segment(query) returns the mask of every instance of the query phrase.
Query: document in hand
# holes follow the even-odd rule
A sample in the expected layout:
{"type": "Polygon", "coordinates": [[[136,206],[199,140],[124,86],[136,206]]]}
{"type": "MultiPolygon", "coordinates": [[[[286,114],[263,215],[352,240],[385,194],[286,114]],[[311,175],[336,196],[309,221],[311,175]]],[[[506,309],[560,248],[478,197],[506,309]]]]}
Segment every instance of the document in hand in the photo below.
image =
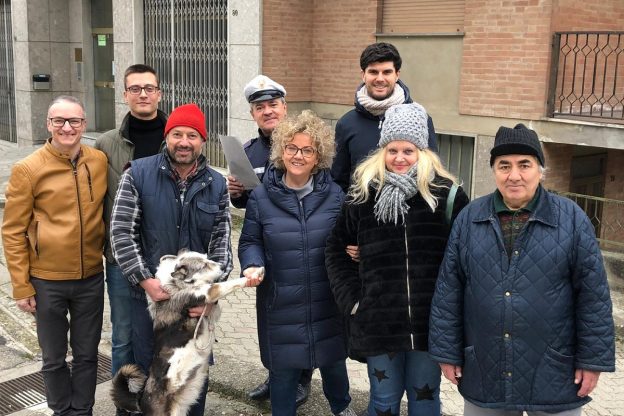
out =
{"type": "Polygon", "coordinates": [[[241,182],[246,190],[250,190],[261,183],[260,182],[245,152],[242,144],[236,137],[230,136],[219,135],[219,139],[227,162],[229,171],[232,176],[236,177],[239,182],[241,182]]]}

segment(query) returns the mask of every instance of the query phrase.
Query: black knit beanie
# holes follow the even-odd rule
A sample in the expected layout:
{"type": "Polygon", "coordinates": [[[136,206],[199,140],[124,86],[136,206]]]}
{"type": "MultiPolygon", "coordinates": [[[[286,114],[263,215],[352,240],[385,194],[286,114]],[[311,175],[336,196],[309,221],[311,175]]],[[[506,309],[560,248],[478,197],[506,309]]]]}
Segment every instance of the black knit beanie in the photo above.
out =
{"type": "Polygon", "coordinates": [[[525,155],[532,155],[536,157],[543,168],[545,164],[544,156],[540,142],[536,132],[519,123],[512,129],[504,126],[500,127],[496,134],[494,146],[491,151],[490,166],[493,166],[495,158],[502,155],[516,154],[525,155]]]}

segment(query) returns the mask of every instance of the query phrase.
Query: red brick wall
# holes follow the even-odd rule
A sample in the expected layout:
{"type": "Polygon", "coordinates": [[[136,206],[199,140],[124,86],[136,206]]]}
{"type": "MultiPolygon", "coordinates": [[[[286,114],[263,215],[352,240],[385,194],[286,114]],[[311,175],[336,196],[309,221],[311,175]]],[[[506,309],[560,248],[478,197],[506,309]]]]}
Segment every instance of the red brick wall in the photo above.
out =
{"type": "Polygon", "coordinates": [[[465,31],[460,92],[460,114],[536,119],[544,115],[547,89],[551,31],[551,12],[552,2],[548,0],[483,0],[479,1],[467,1],[465,11],[465,31]]]}
{"type": "Polygon", "coordinates": [[[553,0],[553,9],[552,22],[553,32],[568,31],[622,31],[624,24],[624,1],[620,0],[553,0]]]}
{"type": "Polygon", "coordinates": [[[362,50],[369,44],[375,42],[375,37],[377,18],[377,0],[337,0],[333,1],[317,0],[263,0],[263,24],[262,51],[263,73],[278,80],[287,88],[289,101],[308,101],[349,105],[353,103],[353,95],[360,78],[359,57],[362,50]]]}
{"type": "Polygon", "coordinates": [[[564,192],[570,191],[571,169],[571,164],[574,146],[570,145],[553,143],[542,143],[542,147],[544,152],[546,165],[547,169],[543,183],[545,188],[555,191],[564,192]]]}

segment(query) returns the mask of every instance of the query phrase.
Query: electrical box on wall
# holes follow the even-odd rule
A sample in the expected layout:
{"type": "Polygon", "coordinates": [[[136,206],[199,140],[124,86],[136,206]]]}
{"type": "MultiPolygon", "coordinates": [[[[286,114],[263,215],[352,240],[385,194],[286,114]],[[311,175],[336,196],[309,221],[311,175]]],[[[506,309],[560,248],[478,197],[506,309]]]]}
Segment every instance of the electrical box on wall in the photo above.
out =
{"type": "Polygon", "coordinates": [[[36,90],[50,90],[50,75],[48,74],[34,74],[32,77],[33,85],[33,89],[36,90]]]}

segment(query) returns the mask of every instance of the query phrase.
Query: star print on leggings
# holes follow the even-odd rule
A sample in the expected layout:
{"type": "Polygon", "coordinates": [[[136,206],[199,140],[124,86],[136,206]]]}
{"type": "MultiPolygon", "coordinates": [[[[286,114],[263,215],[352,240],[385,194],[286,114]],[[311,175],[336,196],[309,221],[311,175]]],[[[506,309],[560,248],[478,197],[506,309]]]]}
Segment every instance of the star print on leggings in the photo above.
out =
{"type": "Polygon", "coordinates": [[[378,416],[400,416],[397,414],[395,414],[391,412],[391,408],[388,408],[388,409],[384,411],[377,408],[375,408],[376,414],[378,416]]]}
{"type": "Polygon", "coordinates": [[[380,382],[384,379],[389,379],[389,377],[385,375],[386,370],[379,370],[375,368],[373,369],[375,370],[373,374],[378,380],[378,382],[380,382]]]}
{"type": "Polygon", "coordinates": [[[422,388],[414,387],[414,389],[416,392],[417,396],[416,401],[427,400],[434,400],[433,393],[434,393],[436,389],[431,389],[428,384],[425,384],[422,388]]]}

